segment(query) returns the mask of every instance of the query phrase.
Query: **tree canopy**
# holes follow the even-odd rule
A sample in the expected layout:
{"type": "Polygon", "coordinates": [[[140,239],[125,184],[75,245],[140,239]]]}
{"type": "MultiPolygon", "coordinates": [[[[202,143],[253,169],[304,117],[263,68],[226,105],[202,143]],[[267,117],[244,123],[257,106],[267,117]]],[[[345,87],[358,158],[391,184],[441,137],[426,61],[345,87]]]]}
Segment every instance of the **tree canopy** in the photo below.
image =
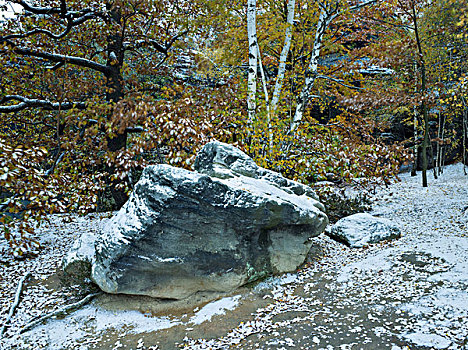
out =
{"type": "Polygon", "coordinates": [[[467,48],[465,4],[459,0],[328,0],[168,1],[17,0],[4,2],[3,10],[15,8],[16,14],[0,22],[0,206],[0,217],[4,234],[17,256],[23,256],[37,249],[32,233],[37,222],[45,219],[51,213],[117,209],[123,204],[144,166],[162,162],[189,168],[198,149],[211,138],[236,144],[263,166],[311,185],[326,180],[357,185],[386,184],[395,179],[402,165],[422,157],[423,174],[433,164],[441,170],[445,155],[453,151],[466,162],[467,112],[466,66],[467,48]],[[403,138],[397,140],[388,132],[397,125],[405,130],[403,138]]]}

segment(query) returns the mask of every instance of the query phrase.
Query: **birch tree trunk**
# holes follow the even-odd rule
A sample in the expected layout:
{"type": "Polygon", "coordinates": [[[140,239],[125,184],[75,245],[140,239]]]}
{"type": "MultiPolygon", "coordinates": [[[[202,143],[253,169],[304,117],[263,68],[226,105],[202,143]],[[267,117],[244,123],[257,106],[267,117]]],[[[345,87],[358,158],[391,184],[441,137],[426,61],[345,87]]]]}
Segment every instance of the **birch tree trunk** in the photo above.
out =
{"type": "Polygon", "coordinates": [[[269,95],[267,85],[266,76],[263,67],[260,49],[257,42],[258,60],[258,62],[260,70],[265,99],[266,110],[267,114],[267,126],[269,151],[271,152],[271,150],[273,146],[273,137],[272,132],[271,117],[270,106],[269,95]]]}
{"type": "Polygon", "coordinates": [[[248,34],[249,54],[248,84],[248,94],[247,99],[249,124],[252,125],[255,117],[256,104],[255,100],[256,90],[257,66],[257,54],[258,50],[257,45],[256,22],[256,0],[248,0],[247,13],[247,30],[248,34]]]}
{"type": "MultiPolygon", "coordinates": [[[[293,120],[291,123],[289,133],[292,134],[303,119],[303,115],[310,97],[310,92],[317,77],[318,61],[325,32],[333,20],[340,15],[340,5],[338,1],[334,2],[319,2],[319,6],[321,10],[319,18],[310,61],[305,73],[305,83],[298,99],[293,120]]],[[[359,3],[356,5],[349,7],[349,11],[354,11],[377,2],[374,0],[368,0],[359,3]]]]}
{"type": "Polygon", "coordinates": [[[463,155],[463,165],[464,175],[467,175],[467,172],[466,167],[468,162],[467,161],[467,154],[466,149],[467,145],[468,129],[468,120],[467,116],[468,112],[468,107],[466,101],[464,97],[462,97],[462,102],[464,107],[463,114],[462,122],[463,126],[463,155]]]}
{"type": "Polygon", "coordinates": [[[311,88],[312,88],[317,76],[318,63],[324,35],[327,28],[332,21],[337,16],[328,14],[326,10],[322,8],[319,18],[310,61],[305,73],[305,84],[298,98],[295,112],[293,120],[291,124],[289,132],[293,133],[302,120],[304,112],[308,102],[311,88]]]}
{"type": "Polygon", "coordinates": [[[292,33],[294,16],[295,8],[295,0],[289,0],[287,7],[287,25],[285,33],[285,39],[283,47],[281,52],[279,65],[277,77],[273,94],[270,108],[272,115],[276,115],[277,107],[278,103],[281,92],[284,76],[285,75],[286,61],[290,49],[292,38],[292,33]]]}

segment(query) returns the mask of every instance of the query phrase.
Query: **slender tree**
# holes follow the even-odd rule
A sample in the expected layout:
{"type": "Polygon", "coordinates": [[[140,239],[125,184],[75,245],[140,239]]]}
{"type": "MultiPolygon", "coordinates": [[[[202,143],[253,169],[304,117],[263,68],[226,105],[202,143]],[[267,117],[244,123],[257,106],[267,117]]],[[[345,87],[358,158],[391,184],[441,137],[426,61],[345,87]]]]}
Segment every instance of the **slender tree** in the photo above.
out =
{"type": "Polygon", "coordinates": [[[248,95],[247,99],[248,107],[248,112],[249,124],[252,125],[255,118],[256,102],[257,81],[258,53],[259,52],[257,40],[256,21],[256,0],[248,0],[247,7],[247,20],[248,46],[249,67],[248,70],[248,95]]]}

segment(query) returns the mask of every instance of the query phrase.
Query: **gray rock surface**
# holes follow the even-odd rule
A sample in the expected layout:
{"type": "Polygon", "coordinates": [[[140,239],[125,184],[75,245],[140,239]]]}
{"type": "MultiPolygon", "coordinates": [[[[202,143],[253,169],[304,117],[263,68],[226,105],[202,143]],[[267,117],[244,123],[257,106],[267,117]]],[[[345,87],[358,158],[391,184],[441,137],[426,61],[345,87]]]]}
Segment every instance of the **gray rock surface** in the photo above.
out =
{"type": "Polygon", "coordinates": [[[80,237],[75,241],[70,249],[63,259],[62,264],[63,271],[67,276],[77,280],[90,277],[91,267],[95,259],[95,249],[96,233],[93,231],[84,231],[80,237]]]}
{"type": "Polygon", "coordinates": [[[332,226],[331,229],[326,231],[326,234],[332,238],[344,243],[352,247],[362,247],[366,245],[392,239],[399,238],[401,234],[398,226],[388,219],[376,217],[366,213],[359,213],[341,219],[332,226]]]}
{"type": "MultiPolygon", "coordinates": [[[[285,178],[280,174],[258,166],[248,155],[231,145],[215,141],[207,144],[202,149],[197,155],[194,165],[195,171],[217,178],[233,178],[237,176],[243,176],[265,181],[269,184],[282,190],[289,194],[294,194],[298,196],[305,195],[318,201],[318,197],[314,191],[309,187],[300,183],[285,178]]],[[[318,202],[315,205],[325,212],[324,206],[318,202]]]]}
{"type": "Polygon", "coordinates": [[[198,293],[215,292],[226,292],[270,274],[292,271],[304,262],[311,245],[310,238],[319,235],[328,223],[323,207],[311,189],[258,166],[246,155],[231,145],[213,142],[206,145],[198,156],[195,165],[196,172],[164,165],[149,166],[144,171],[128,201],[103,229],[102,235],[96,243],[96,259],[93,264],[92,277],[102,290],[111,293],[142,295],[160,298],[183,299],[198,293]]]}

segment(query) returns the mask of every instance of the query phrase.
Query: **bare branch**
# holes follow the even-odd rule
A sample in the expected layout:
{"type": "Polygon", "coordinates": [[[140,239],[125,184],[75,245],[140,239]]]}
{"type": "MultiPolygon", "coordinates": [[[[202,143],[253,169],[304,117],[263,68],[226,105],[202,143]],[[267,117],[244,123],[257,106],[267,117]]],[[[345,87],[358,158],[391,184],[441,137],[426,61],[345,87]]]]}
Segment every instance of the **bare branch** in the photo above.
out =
{"type": "Polygon", "coordinates": [[[328,76],[322,75],[318,75],[315,77],[319,78],[329,80],[339,84],[340,85],[341,85],[348,88],[358,90],[365,90],[362,88],[358,87],[349,85],[344,82],[344,80],[330,77],[328,76]]]}
{"type": "Polygon", "coordinates": [[[19,334],[24,333],[48,320],[48,319],[60,316],[64,316],[88,303],[95,297],[102,293],[99,292],[97,293],[90,294],[86,296],[86,297],[75,303],[64,306],[55,311],[51,312],[32,321],[25,325],[19,332],[19,334]]]}
{"type": "Polygon", "coordinates": [[[66,28],[62,33],[58,34],[55,34],[48,30],[39,28],[36,28],[25,33],[21,34],[12,34],[4,36],[3,39],[7,40],[14,39],[22,39],[38,34],[43,34],[53,39],[60,39],[66,36],[70,31],[72,27],[70,21],[66,28]]]}
{"type": "MultiPolygon", "coordinates": [[[[130,133],[140,133],[148,131],[148,130],[140,126],[136,126],[134,127],[127,127],[125,130],[125,132],[130,133]]],[[[95,125],[99,123],[99,121],[95,119],[88,119],[87,122],[88,126],[90,126],[95,125]]],[[[84,130],[86,129],[83,129],[82,132],[83,134],[81,135],[80,133],[80,137],[83,137],[84,135],[84,130]]]]}
{"type": "Polygon", "coordinates": [[[142,127],[137,126],[135,127],[127,127],[126,130],[127,133],[139,133],[147,131],[147,130],[142,127]]]}
{"type": "Polygon", "coordinates": [[[56,70],[64,65],[65,64],[62,60],[62,62],[58,62],[58,63],[52,66],[48,66],[44,68],[55,71],[56,70]]]}
{"type": "Polygon", "coordinates": [[[61,9],[56,7],[39,7],[32,5],[25,1],[21,0],[16,0],[18,1],[11,1],[14,3],[21,5],[25,10],[34,14],[59,14],[61,13],[61,9]]]}
{"type": "Polygon", "coordinates": [[[167,55],[169,50],[172,46],[179,38],[188,33],[188,29],[182,32],[175,35],[167,42],[166,42],[164,46],[154,39],[149,38],[135,41],[131,43],[128,42],[124,43],[124,49],[128,51],[129,50],[135,50],[147,46],[153,47],[155,49],[159,52],[167,55]]]}
{"type": "Polygon", "coordinates": [[[362,2],[356,5],[350,7],[350,10],[353,11],[367,6],[373,4],[377,2],[377,0],[369,0],[362,2]]]}
{"type": "Polygon", "coordinates": [[[59,154],[59,155],[55,160],[51,168],[48,169],[44,174],[44,176],[48,177],[49,176],[52,174],[57,166],[62,160],[65,154],[65,152],[63,152],[59,154]]]}
{"type": "Polygon", "coordinates": [[[17,287],[17,291],[16,292],[14,301],[11,307],[8,315],[1,329],[0,330],[0,338],[2,338],[15,312],[15,311],[19,304],[21,299],[20,299],[24,288],[24,284],[27,279],[31,276],[31,272],[27,272],[20,280],[17,287]]]}
{"type": "Polygon", "coordinates": [[[62,102],[64,103],[51,102],[47,100],[34,99],[30,99],[22,96],[16,95],[8,95],[3,97],[0,101],[0,103],[3,103],[11,101],[17,101],[21,103],[13,105],[0,106],[0,113],[8,113],[17,112],[23,110],[27,108],[42,108],[46,110],[67,110],[75,108],[80,109],[85,109],[87,105],[83,102],[62,102]]]}
{"type": "Polygon", "coordinates": [[[106,21],[108,18],[105,13],[98,11],[94,11],[88,8],[78,11],[68,11],[66,3],[66,0],[61,0],[60,7],[43,7],[35,6],[23,0],[17,0],[11,2],[21,5],[27,12],[38,15],[58,15],[62,18],[74,19],[78,22],[86,16],[91,14],[95,18],[100,18],[106,21]]]}
{"type": "Polygon", "coordinates": [[[0,42],[4,42],[11,46],[13,51],[19,55],[33,57],[42,58],[50,61],[59,63],[60,62],[67,63],[86,68],[89,68],[101,72],[105,74],[109,73],[109,68],[105,65],[80,57],[64,55],[32,50],[28,48],[20,47],[17,46],[12,42],[3,38],[0,38],[0,42]]]}

